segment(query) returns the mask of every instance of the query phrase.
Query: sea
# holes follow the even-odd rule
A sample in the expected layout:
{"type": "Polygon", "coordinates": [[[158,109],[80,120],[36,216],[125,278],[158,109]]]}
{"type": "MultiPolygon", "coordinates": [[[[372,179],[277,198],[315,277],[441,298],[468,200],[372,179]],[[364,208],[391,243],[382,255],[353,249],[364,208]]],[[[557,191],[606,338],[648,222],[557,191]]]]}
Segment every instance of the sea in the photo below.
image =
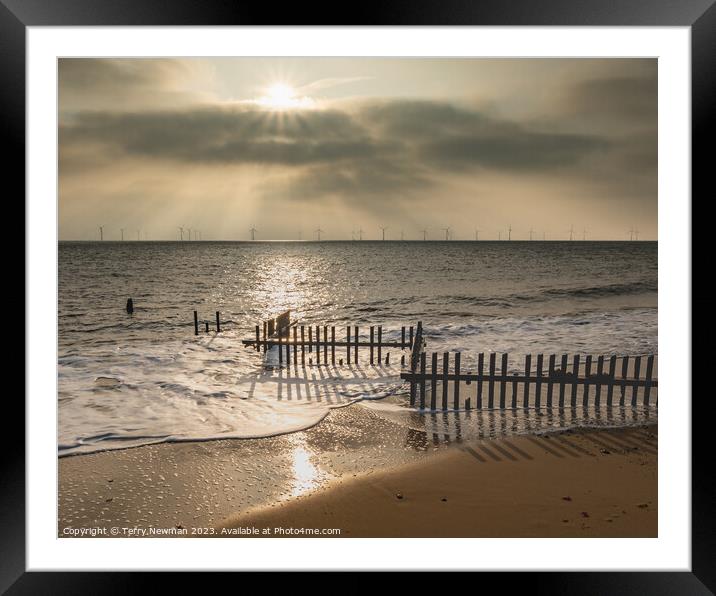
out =
{"type": "MultiPolygon", "coordinates": [[[[435,430],[435,417],[410,407],[407,386],[401,379],[401,350],[393,350],[389,364],[369,365],[367,348],[362,350],[358,364],[319,364],[314,353],[306,366],[267,367],[266,356],[241,342],[255,337],[255,325],[288,309],[298,325],[336,326],[337,339],[345,339],[346,326],[359,326],[361,338],[367,338],[369,326],[382,326],[385,339],[398,340],[402,327],[423,325],[427,352],[462,352],[464,371],[479,353],[509,353],[510,369],[517,371],[527,354],[657,355],[658,246],[656,242],[420,241],[224,242],[62,242],[58,245],[58,452],[60,456],[163,442],[259,438],[300,431],[320,423],[335,407],[365,408],[412,428],[435,430]],[[199,315],[200,333],[195,336],[193,311],[199,315]],[[215,311],[220,312],[221,332],[215,330],[215,311]],[[134,312],[126,312],[127,298],[133,298],[134,312]]],[[[529,417],[509,426],[516,432],[541,432],[552,427],[643,422],[642,413],[601,418],[598,412],[561,419],[529,417]]],[[[441,434],[470,427],[477,436],[490,436],[494,430],[474,412],[455,412],[439,420],[441,434]]]]}

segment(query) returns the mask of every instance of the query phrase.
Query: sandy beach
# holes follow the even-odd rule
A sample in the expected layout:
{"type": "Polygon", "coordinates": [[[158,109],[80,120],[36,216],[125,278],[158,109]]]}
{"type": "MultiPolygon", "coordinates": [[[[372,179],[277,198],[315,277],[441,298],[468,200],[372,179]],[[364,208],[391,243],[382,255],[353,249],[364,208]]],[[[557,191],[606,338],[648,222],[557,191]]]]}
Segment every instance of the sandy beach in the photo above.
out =
{"type": "Polygon", "coordinates": [[[270,529],[272,535],[285,535],[285,529],[298,528],[296,536],[303,537],[300,528],[339,530],[342,537],[654,537],[658,536],[656,426],[638,429],[560,433],[551,435],[514,437],[463,445],[446,451],[426,462],[346,480],[307,496],[274,508],[264,508],[228,519],[220,527],[220,535],[229,535],[247,528],[270,529]]]}
{"type": "Polygon", "coordinates": [[[72,537],[81,527],[122,528],[118,536],[246,536],[245,529],[289,529],[338,529],[343,537],[540,537],[559,536],[646,537],[657,536],[657,425],[608,430],[572,430],[542,435],[505,436],[482,440],[428,440],[426,433],[400,427],[366,409],[353,407],[335,410],[322,423],[306,431],[267,439],[171,443],[60,458],[59,463],[59,537],[72,537]]]}

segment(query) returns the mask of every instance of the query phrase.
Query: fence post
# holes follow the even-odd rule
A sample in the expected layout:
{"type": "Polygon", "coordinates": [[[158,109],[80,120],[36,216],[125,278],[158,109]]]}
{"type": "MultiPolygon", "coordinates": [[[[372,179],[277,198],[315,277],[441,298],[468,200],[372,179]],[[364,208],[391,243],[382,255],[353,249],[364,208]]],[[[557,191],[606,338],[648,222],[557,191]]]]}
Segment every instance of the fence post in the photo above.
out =
{"type": "Polygon", "coordinates": [[[220,331],[220,312],[218,311],[216,311],[216,330],[218,334],[220,331]]]}
{"type": "Polygon", "coordinates": [[[607,390],[607,405],[611,408],[613,404],[613,398],[614,380],[616,369],[616,355],[611,355],[609,363],[609,382],[607,390]]]}
{"type": "Polygon", "coordinates": [[[208,333],[209,331],[209,322],[207,319],[205,322],[205,332],[208,333]]]}
{"type": "Polygon", "coordinates": [[[293,352],[294,368],[296,368],[298,363],[297,360],[297,351],[298,347],[297,336],[297,328],[294,324],[293,329],[293,344],[294,342],[293,352]]]}
{"type": "Polygon", "coordinates": [[[501,370],[500,393],[500,409],[505,409],[506,403],[506,380],[508,364],[508,354],[503,352],[501,360],[501,370]]]}
{"type": "Polygon", "coordinates": [[[324,343],[324,364],[328,365],[328,328],[325,324],[324,327],[323,331],[324,343]]]}
{"type": "Polygon", "coordinates": [[[453,409],[458,411],[459,407],[460,381],[458,377],[460,376],[461,353],[457,352],[455,355],[455,362],[454,366],[455,372],[456,377],[454,381],[454,392],[453,409]]]}
{"type": "Polygon", "coordinates": [[[597,361],[597,373],[599,377],[599,380],[596,386],[595,393],[595,409],[599,409],[601,402],[601,398],[602,380],[604,359],[603,355],[599,355],[597,361]]]}
{"type": "MultiPolygon", "coordinates": [[[[641,356],[636,356],[634,364],[634,379],[638,381],[640,376],[641,356]]],[[[635,383],[633,386],[632,397],[632,401],[631,403],[634,408],[637,404],[638,388],[638,384],[635,383]]]]}
{"type": "Polygon", "coordinates": [[[350,365],[351,349],[350,350],[351,342],[351,328],[349,324],[346,328],[346,341],[347,347],[346,345],[347,355],[347,364],[350,365]]]}
{"type": "Polygon", "coordinates": [[[377,335],[377,342],[378,340],[377,349],[377,359],[379,364],[381,363],[382,359],[382,326],[378,326],[377,335]]]}
{"type": "Polygon", "coordinates": [[[620,389],[620,405],[622,408],[625,404],[625,400],[626,386],[623,381],[627,378],[628,370],[628,366],[629,356],[624,356],[622,363],[622,381],[620,389]]]}
{"type": "Polygon", "coordinates": [[[308,329],[308,351],[310,355],[313,351],[313,326],[309,324],[308,329]]]}
{"type": "Polygon", "coordinates": [[[559,387],[559,408],[560,410],[564,408],[565,386],[565,376],[567,372],[568,355],[563,353],[561,360],[561,373],[559,387]]]}
{"type": "Polygon", "coordinates": [[[430,409],[435,412],[436,406],[437,377],[437,353],[433,351],[432,355],[431,368],[431,396],[430,409]]]}
{"type": "Polygon", "coordinates": [[[280,331],[277,335],[278,349],[279,360],[279,364],[281,367],[283,360],[283,354],[282,349],[281,336],[280,331]]]}
{"type": "Polygon", "coordinates": [[[426,376],[426,354],[422,351],[420,361],[420,409],[423,410],[425,409],[426,376]]]}
{"type": "Polygon", "coordinates": [[[302,366],[305,366],[305,329],[304,325],[301,325],[300,331],[301,339],[301,362],[302,366]]]}
{"type": "Polygon", "coordinates": [[[256,339],[256,343],[255,347],[256,351],[260,351],[260,328],[258,324],[255,327],[256,339]]]}
{"type": "Polygon", "coordinates": [[[573,371],[574,377],[571,390],[571,406],[573,409],[576,408],[577,402],[578,376],[580,364],[580,355],[573,355],[573,371]]]}
{"type": "Polygon", "coordinates": [[[537,359],[537,369],[536,373],[537,377],[535,392],[535,406],[538,410],[541,406],[541,392],[543,369],[543,354],[538,354],[537,359]]]}
{"type": "Polygon", "coordinates": [[[355,340],[354,347],[354,362],[357,366],[359,363],[359,327],[356,325],[354,329],[354,336],[355,340]]]}
{"type": "Polygon", "coordinates": [[[589,389],[590,383],[588,378],[591,373],[592,355],[587,355],[585,359],[585,380],[583,392],[583,408],[588,408],[589,396],[589,389]]]}
{"type": "Polygon", "coordinates": [[[494,352],[490,353],[489,364],[489,372],[488,395],[488,408],[493,410],[494,404],[494,388],[495,390],[494,382],[496,359],[496,355],[494,352]]]}
{"type": "Polygon", "coordinates": [[[321,360],[321,356],[320,333],[320,326],[316,324],[316,337],[315,335],[316,341],[316,353],[317,365],[320,366],[321,360]]]}
{"type": "Polygon", "coordinates": [[[478,358],[478,369],[477,394],[476,409],[482,409],[483,380],[484,362],[484,353],[479,353],[478,358]]]}
{"type": "Polygon", "coordinates": [[[445,352],[443,355],[442,386],[442,410],[447,410],[448,404],[448,385],[449,363],[449,353],[445,352]]]}
{"type": "Polygon", "coordinates": [[[518,376],[518,373],[513,373],[512,387],[511,406],[513,410],[517,409],[517,402],[518,384],[517,380],[514,378],[518,376]]]}
{"type": "Polygon", "coordinates": [[[267,345],[267,321],[263,321],[263,346],[264,354],[266,353],[268,348],[267,345]]]}
{"type": "Polygon", "coordinates": [[[647,359],[646,378],[646,382],[644,390],[644,398],[643,402],[645,406],[648,406],[650,402],[650,396],[651,386],[653,371],[654,359],[654,355],[649,355],[647,359]]]}
{"type": "Polygon", "coordinates": [[[526,409],[529,407],[529,391],[531,368],[531,355],[527,354],[525,357],[525,378],[523,398],[523,408],[526,409]]]}
{"type": "Polygon", "coordinates": [[[331,359],[332,365],[335,365],[335,326],[331,326],[331,359]]]}
{"type": "Polygon", "coordinates": [[[552,408],[553,402],[553,394],[554,384],[553,379],[556,356],[552,353],[549,357],[548,368],[548,376],[547,399],[547,408],[552,408]]]}
{"type": "Polygon", "coordinates": [[[374,363],[374,326],[371,325],[370,328],[369,334],[370,340],[369,338],[370,347],[369,345],[370,355],[370,364],[373,365],[374,363]]]}
{"type": "Polygon", "coordinates": [[[194,323],[195,335],[198,335],[198,313],[195,309],[193,312],[194,319],[194,323]]]}

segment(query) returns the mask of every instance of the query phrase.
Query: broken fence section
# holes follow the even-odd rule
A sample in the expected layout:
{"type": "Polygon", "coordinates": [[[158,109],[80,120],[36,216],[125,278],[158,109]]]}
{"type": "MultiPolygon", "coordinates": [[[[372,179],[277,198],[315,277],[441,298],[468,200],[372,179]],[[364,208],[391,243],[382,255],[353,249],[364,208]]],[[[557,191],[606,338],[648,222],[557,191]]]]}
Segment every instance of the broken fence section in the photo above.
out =
{"type": "Polygon", "coordinates": [[[410,404],[425,410],[429,399],[429,410],[541,408],[591,406],[638,405],[640,393],[643,406],[650,406],[652,389],[659,385],[654,376],[654,356],[597,356],[561,355],[558,368],[556,355],[526,355],[522,373],[508,372],[508,354],[498,354],[477,354],[476,372],[461,372],[461,352],[452,353],[452,368],[450,352],[428,354],[420,352],[417,365],[400,375],[410,384],[410,404]],[[640,376],[644,358],[646,362],[645,377],[640,376]]]}

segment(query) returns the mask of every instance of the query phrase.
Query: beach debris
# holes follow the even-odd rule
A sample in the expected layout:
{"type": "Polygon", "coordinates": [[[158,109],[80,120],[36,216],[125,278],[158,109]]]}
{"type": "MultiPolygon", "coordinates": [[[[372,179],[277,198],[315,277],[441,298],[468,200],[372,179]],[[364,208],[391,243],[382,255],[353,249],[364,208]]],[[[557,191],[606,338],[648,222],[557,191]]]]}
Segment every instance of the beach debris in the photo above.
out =
{"type": "Polygon", "coordinates": [[[645,509],[643,508],[648,508],[648,504],[646,503],[640,503],[636,505],[638,506],[636,507],[640,508],[645,509]]]}
{"type": "Polygon", "coordinates": [[[105,502],[112,502],[113,500],[113,498],[111,497],[106,499],[105,498],[105,502]]]}
{"type": "Polygon", "coordinates": [[[444,497],[440,500],[443,502],[447,502],[448,499],[445,497],[444,497]]]}
{"type": "Polygon", "coordinates": [[[562,500],[567,501],[572,501],[572,500],[571,496],[564,496],[563,495],[562,500]]]}
{"type": "Polygon", "coordinates": [[[602,448],[600,449],[600,453],[606,455],[611,454],[611,453],[608,449],[602,448]]]}
{"type": "Polygon", "coordinates": [[[588,513],[589,512],[583,511],[582,510],[581,515],[584,518],[588,518],[590,517],[588,513]]]}
{"type": "Polygon", "coordinates": [[[398,500],[402,500],[404,497],[402,493],[400,492],[399,492],[395,495],[398,500]]]}

